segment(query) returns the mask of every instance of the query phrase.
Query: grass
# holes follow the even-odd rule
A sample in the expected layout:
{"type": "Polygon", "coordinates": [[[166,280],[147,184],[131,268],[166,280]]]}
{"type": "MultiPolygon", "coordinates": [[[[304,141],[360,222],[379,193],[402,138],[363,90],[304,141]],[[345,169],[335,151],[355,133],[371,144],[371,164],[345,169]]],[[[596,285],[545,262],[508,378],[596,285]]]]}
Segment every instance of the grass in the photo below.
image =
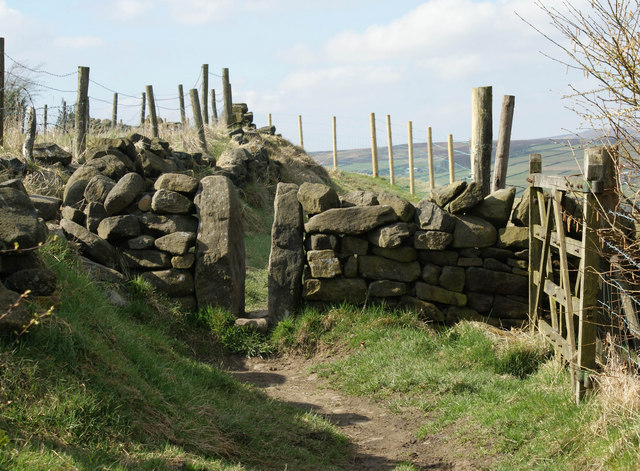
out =
{"type": "MultiPolygon", "coordinates": [[[[58,275],[61,289],[59,309],[13,348],[11,338],[1,339],[0,368],[1,373],[0,402],[0,469],[136,469],[208,469],[233,470],[292,469],[343,469],[348,448],[347,441],[328,423],[318,416],[270,399],[253,388],[239,383],[216,367],[217,350],[222,353],[210,328],[197,319],[170,308],[158,313],[143,297],[145,286],[134,286],[131,296],[139,296],[125,308],[117,308],[109,304],[100,286],[89,282],[75,270],[74,256],[57,242],[44,249],[47,263],[58,275]]],[[[224,316],[211,314],[206,319],[226,325],[224,316]]]]}

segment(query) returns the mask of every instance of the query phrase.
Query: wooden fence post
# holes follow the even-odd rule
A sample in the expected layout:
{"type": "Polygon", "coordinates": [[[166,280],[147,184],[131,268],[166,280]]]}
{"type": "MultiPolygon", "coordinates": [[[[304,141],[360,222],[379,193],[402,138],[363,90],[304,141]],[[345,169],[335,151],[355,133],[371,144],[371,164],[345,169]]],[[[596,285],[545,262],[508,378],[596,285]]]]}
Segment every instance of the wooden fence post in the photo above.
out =
{"type": "Polygon", "coordinates": [[[117,126],[117,112],[118,98],[118,94],[114,93],[113,97],[112,116],[112,128],[118,127],[117,126]]]}
{"type": "Polygon", "coordinates": [[[43,116],[43,134],[46,135],[47,133],[47,128],[48,112],[48,108],[47,104],[44,105],[43,116]]]}
{"type": "Polygon", "coordinates": [[[4,55],[5,41],[5,37],[0,37],[0,146],[4,145],[4,135],[5,101],[5,83],[4,79],[5,71],[4,55]]]}
{"type": "Polygon", "coordinates": [[[184,96],[183,85],[179,83],[178,87],[178,91],[179,105],[181,121],[183,129],[186,129],[187,125],[187,122],[185,108],[184,96]]]}
{"type": "Polygon", "coordinates": [[[24,134],[24,109],[23,105],[20,101],[16,99],[16,106],[15,104],[16,114],[15,118],[16,120],[16,127],[17,127],[20,134],[24,134]]]}
{"type": "Polygon", "coordinates": [[[389,175],[390,179],[390,185],[394,185],[395,183],[394,165],[393,154],[392,134],[391,127],[391,119],[389,114],[387,114],[386,117],[387,136],[388,146],[389,175]]]}
{"type": "Polygon", "coordinates": [[[337,171],[338,165],[337,144],[337,133],[336,118],[334,115],[332,118],[332,131],[333,141],[332,139],[333,145],[333,169],[337,171]]]}
{"type": "Polygon", "coordinates": [[[370,113],[371,144],[372,166],[372,173],[374,178],[377,178],[379,176],[378,171],[378,164],[377,141],[376,134],[375,117],[375,113],[370,113]]]}
{"type": "Polygon", "coordinates": [[[272,125],[272,116],[270,112],[267,117],[267,124],[270,128],[272,125]]]}
{"type": "Polygon", "coordinates": [[[488,195],[490,191],[492,143],[492,87],[477,87],[472,89],[472,119],[471,142],[471,160],[472,180],[476,182],[482,188],[482,192],[484,196],[488,195]]]}
{"type": "Polygon", "coordinates": [[[208,64],[203,64],[202,67],[202,116],[204,125],[209,125],[208,106],[208,97],[209,93],[208,84],[209,72],[209,68],[208,64]]]}
{"type": "Polygon", "coordinates": [[[75,125],[76,129],[75,142],[75,160],[81,159],[86,149],[86,137],[88,122],[88,97],[89,75],[89,67],[84,67],[80,66],[78,69],[78,83],[77,98],[75,110],[75,125]]]}
{"type": "Polygon", "coordinates": [[[158,124],[157,115],[156,113],[155,102],[152,85],[146,85],[146,93],[148,102],[149,114],[151,120],[152,132],[152,137],[159,137],[158,124]]]}
{"type": "Polygon", "coordinates": [[[304,148],[303,135],[302,123],[302,119],[301,115],[298,115],[298,122],[299,140],[299,144],[300,148],[304,148]]]}
{"type": "Polygon", "coordinates": [[[452,183],[455,181],[455,162],[454,155],[453,138],[452,134],[448,134],[447,138],[448,146],[448,152],[449,182],[452,183]]]}
{"type": "Polygon", "coordinates": [[[62,117],[61,121],[63,133],[66,133],[67,119],[67,105],[66,101],[63,100],[62,105],[62,117]]]}
{"type": "Polygon", "coordinates": [[[210,92],[211,103],[212,113],[212,124],[216,123],[218,120],[218,116],[216,100],[215,89],[211,89],[210,92]]]}
{"type": "Polygon", "coordinates": [[[503,98],[497,144],[492,184],[491,191],[493,192],[505,188],[510,145],[513,116],[515,103],[515,96],[505,95],[503,98]]]}
{"type": "Polygon", "coordinates": [[[429,188],[432,192],[435,186],[434,165],[433,153],[432,132],[432,128],[428,126],[427,131],[427,142],[428,158],[429,180],[429,188]]]}
{"type": "Polygon", "coordinates": [[[141,97],[140,119],[140,127],[144,127],[146,115],[145,117],[146,94],[147,93],[143,92],[142,92],[141,97]]]}
{"type": "Polygon", "coordinates": [[[410,189],[410,193],[413,194],[415,193],[414,182],[414,163],[413,144],[412,121],[408,121],[408,149],[409,169],[410,189]]]}
{"type": "Polygon", "coordinates": [[[200,107],[197,89],[190,89],[190,97],[192,108],[194,123],[198,136],[201,149],[206,155],[207,149],[206,140],[200,107]]]}
{"type": "Polygon", "coordinates": [[[222,71],[223,93],[224,109],[224,118],[226,126],[230,126],[232,123],[232,98],[231,85],[229,79],[229,68],[223,68],[222,71]]]}
{"type": "Polygon", "coordinates": [[[26,114],[27,126],[25,139],[23,145],[23,157],[26,162],[34,162],[33,153],[33,149],[35,141],[36,135],[36,114],[35,109],[32,105],[27,108],[26,114]]]}

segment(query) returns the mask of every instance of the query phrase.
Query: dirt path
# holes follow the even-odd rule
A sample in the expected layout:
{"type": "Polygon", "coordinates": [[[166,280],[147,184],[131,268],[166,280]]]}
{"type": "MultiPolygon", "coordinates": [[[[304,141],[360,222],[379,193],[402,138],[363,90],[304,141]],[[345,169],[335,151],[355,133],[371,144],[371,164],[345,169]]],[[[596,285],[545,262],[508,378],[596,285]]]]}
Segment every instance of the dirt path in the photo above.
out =
{"type": "Polygon", "coordinates": [[[293,404],[305,410],[311,410],[324,416],[338,427],[342,433],[350,439],[354,446],[351,470],[389,470],[403,462],[409,462],[423,470],[449,470],[464,471],[482,469],[465,459],[464,447],[449,440],[442,433],[422,440],[416,439],[416,431],[426,420],[414,414],[396,414],[373,402],[364,398],[349,396],[338,391],[328,388],[326,381],[309,371],[310,362],[296,357],[268,359],[232,357],[226,363],[225,368],[240,380],[262,388],[270,397],[293,404]]]}

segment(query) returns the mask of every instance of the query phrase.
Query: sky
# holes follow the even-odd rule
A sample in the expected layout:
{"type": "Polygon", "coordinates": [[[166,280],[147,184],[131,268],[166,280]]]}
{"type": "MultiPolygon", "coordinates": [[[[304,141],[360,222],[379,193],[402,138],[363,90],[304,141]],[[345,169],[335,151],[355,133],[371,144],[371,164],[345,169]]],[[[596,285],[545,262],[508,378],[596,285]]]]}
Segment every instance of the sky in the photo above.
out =
{"type": "MultiPolygon", "coordinates": [[[[547,16],[530,0],[323,0],[319,1],[273,0],[0,0],[0,36],[5,37],[6,69],[15,61],[38,72],[22,71],[40,85],[33,101],[38,109],[47,103],[50,116],[56,117],[62,99],[75,103],[78,66],[90,66],[91,117],[110,118],[114,90],[119,93],[118,117],[128,124],[139,123],[140,97],[146,85],[153,85],[160,117],[178,121],[178,84],[183,84],[188,105],[188,89],[201,87],[201,64],[209,64],[209,85],[222,99],[221,70],[229,67],[234,102],[246,102],[258,126],[266,125],[269,112],[278,132],[298,144],[298,115],[302,116],[304,144],[307,151],[331,150],[331,118],[336,116],[338,149],[368,147],[370,142],[369,113],[375,113],[379,143],[386,143],[385,115],[391,115],[393,144],[407,143],[407,122],[412,121],[414,142],[425,142],[427,126],[432,128],[434,141],[444,141],[450,132],[456,142],[469,140],[471,125],[471,89],[480,86],[492,86],[494,134],[496,138],[503,95],[516,96],[512,139],[540,138],[578,132],[582,125],[563,97],[569,93],[569,83],[578,86],[587,79],[545,56],[563,57],[560,51],[519,17],[552,35],[547,16]]],[[[560,0],[545,0],[546,5],[560,4],[560,0]]]]}

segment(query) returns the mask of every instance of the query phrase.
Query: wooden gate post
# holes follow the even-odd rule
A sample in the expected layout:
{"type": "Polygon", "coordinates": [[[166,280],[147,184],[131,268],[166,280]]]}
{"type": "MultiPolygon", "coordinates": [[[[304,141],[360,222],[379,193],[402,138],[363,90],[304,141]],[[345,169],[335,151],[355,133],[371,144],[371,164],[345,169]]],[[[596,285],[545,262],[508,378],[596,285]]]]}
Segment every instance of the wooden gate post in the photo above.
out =
{"type": "MultiPolygon", "coordinates": [[[[529,224],[528,223],[529,238],[529,320],[532,330],[537,329],[538,317],[536,306],[537,286],[540,281],[541,274],[539,272],[541,257],[542,243],[539,239],[535,237],[535,224],[540,224],[540,216],[539,205],[545,203],[538,200],[540,191],[529,178],[530,183],[528,197],[529,214],[528,212],[529,224]]],[[[529,174],[540,174],[542,171],[542,161],[541,154],[529,154],[529,174]]]]}
{"type": "Polygon", "coordinates": [[[582,250],[581,255],[583,268],[580,295],[580,303],[577,310],[579,317],[577,364],[576,400],[580,399],[587,389],[592,385],[588,373],[596,368],[596,349],[597,333],[596,328],[598,308],[599,282],[599,276],[602,260],[598,233],[610,219],[608,212],[616,207],[618,198],[617,185],[617,166],[615,160],[614,149],[606,147],[592,147],[584,150],[584,160],[585,178],[589,184],[591,191],[586,192],[583,205],[583,213],[584,221],[582,235],[582,250]]]}
{"type": "Polygon", "coordinates": [[[472,89],[472,121],[470,158],[471,162],[472,178],[482,189],[483,196],[490,194],[491,176],[492,132],[492,87],[478,87],[472,89]]]}

